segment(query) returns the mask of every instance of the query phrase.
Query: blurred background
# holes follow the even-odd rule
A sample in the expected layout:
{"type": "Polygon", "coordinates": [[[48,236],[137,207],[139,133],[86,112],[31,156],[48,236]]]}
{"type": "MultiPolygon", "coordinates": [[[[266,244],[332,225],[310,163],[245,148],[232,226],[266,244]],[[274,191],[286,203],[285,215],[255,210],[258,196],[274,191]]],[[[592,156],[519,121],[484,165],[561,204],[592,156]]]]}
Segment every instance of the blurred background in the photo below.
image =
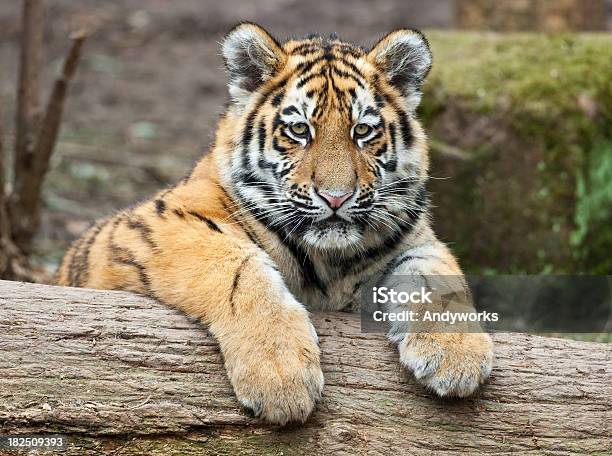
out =
{"type": "MultiPolygon", "coordinates": [[[[318,32],[324,35],[335,31],[342,38],[367,45],[396,27],[424,28],[434,51],[434,68],[425,86],[420,115],[431,138],[431,185],[436,231],[451,246],[468,273],[579,273],[612,274],[612,0],[364,0],[322,1],[270,0],[249,1],[155,0],[46,0],[45,4],[42,91],[44,101],[70,44],[69,33],[84,21],[96,30],[86,41],[76,77],[69,90],[61,132],[45,183],[41,229],[32,246],[32,258],[52,273],[70,242],[95,219],[141,199],[181,178],[210,146],[218,116],[226,101],[226,77],[217,45],[229,28],[239,20],[255,20],[279,38],[318,32]]],[[[21,1],[0,2],[0,94],[4,113],[5,149],[14,143],[15,90],[18,73],[21,1]]]]}

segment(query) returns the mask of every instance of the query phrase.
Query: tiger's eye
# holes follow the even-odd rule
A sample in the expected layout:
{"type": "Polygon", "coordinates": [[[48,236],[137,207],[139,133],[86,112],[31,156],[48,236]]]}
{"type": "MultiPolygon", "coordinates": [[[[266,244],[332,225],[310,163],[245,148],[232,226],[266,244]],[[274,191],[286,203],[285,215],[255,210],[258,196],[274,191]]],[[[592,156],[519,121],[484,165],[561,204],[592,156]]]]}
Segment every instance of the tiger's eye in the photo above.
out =
{"type": "Polygon", "coordinates": [[[309,132],[309,129],[307,124],[302,122],[298,122],[300,123],[295,123],[290,125],[290,131],[297,136],[305,137],[309,132]]]}
{"type": "Polygon", "coordinates": [[[355,136],[361,138],[366,136],[370,133],[372,129],[369,125],[361,123],[362,124],[357,124],[354,128],[354,132],[355,136]]]}

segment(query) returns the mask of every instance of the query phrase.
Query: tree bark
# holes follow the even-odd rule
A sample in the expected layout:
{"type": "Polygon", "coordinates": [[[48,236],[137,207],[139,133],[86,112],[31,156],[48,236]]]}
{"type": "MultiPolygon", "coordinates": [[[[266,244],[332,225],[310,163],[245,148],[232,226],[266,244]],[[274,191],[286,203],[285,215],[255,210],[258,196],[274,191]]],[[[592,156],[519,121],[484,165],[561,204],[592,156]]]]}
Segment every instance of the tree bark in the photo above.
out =
{"type": "Polygon", "coordinates": [[[321,340],[322,361],[326,384],[323,401],[305,425],[278,429],[242,414],[224,372],[222,358],[215,343],[202,326],[177,311],[143,297],[127,293],[55,287],[0,281],[0,434],[65,433],[70,445],[63,454],[165,455],[240,454],[270,455],[377,454],[455,454],[459,452],[489,454],[516,452],[523,454],[604,454],[612,450],[610,429],[612,388],[610,371],[611,345],[516,334],[495,334],[497,360],[490,380],[476,396],[462,400],[440,400],[423,389],[399,367],[396,349],[380,334],[361,334],[359,315],[322,313],[312,316],[321,340]]]}

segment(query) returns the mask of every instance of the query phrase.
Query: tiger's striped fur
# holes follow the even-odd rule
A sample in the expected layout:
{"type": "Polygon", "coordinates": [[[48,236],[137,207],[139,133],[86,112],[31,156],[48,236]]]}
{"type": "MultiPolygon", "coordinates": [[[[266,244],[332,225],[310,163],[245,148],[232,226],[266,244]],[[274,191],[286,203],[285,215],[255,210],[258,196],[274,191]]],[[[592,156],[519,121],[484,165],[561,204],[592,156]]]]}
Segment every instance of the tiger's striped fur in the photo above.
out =
{"type": "MultiPolygon", "coordinates": [[[[341,310],[357,308],[366,277],[393,277],[397,272],[461,276],[457,261],[430,229],[426,188],[428,159],[425,135],[414,114],[420,99],[420,87],[432,61],[426,39],[418,32],[404,29],[390,33],[369,51],[334,38],[315,37],[279,43],[257,24],[243,23],[230,32],[222,45],[229,76],[230,106],[220,122],[212,152],[202,158],[188,177],[143,203],[102,220],[73,244],[57,273],[59,285],[135,291],[150,296],[202,319],[219,342],[230,379],[240,403],[273,423],[306,420],[323,388],[317,336],[305,309],[341,310]]],[[[441,395],[465,396],[472,393],[491,371],[492,343],[486,334],[408,334],[396,324],[389,333],[399,347],[401,361],[425,385],[441,395]]]]}

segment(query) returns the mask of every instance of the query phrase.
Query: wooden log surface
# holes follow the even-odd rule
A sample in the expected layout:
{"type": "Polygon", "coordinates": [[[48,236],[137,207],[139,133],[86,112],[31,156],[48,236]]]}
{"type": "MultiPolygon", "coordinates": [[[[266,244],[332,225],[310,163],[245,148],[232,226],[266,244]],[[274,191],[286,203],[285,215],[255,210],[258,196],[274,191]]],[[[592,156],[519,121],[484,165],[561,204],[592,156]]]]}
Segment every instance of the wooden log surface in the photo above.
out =
{"type": "Polygon", "coordinates": [[[165,455],[240,454],[266,455],[455,454],[462,452],[469,454],[608,454],[612,451],[610,429],[612,396],[611,345],[516,334],[496,334],[496,363],[491,377],[483,389],[471,399],[441,400],[426,391],[399,367],[396,349],[380,334],[362,334],[358,315],[324,313],[312,315],[320,337],[326,385],[323,400],[305,425],[276,428],[242,414],[225,374],[219,349],[204,327],[177,311],[146,298],[123,292],[99,291],[0,281],[0,434],[65,433],[70,446],[61,454],[165,455]]]}

